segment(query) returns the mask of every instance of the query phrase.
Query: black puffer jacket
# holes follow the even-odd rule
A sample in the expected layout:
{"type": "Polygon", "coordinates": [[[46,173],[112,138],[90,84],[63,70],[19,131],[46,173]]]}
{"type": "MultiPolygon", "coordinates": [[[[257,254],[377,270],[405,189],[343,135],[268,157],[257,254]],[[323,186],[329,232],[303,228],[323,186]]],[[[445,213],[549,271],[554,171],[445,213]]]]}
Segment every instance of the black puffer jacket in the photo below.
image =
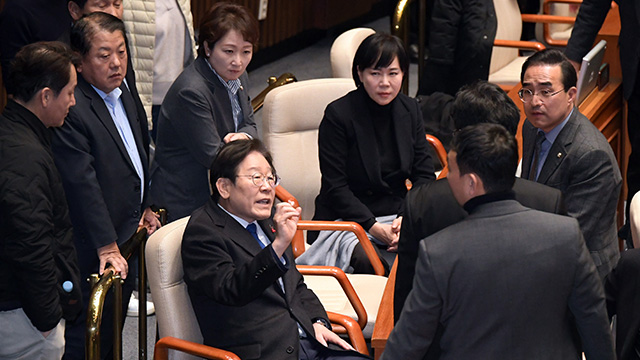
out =
{"type": "Polygon", "coordinates": [[[72,229],[60,176],[55,166],[50,149],[50,133],[40,120],[27,109],[10,100],[0,119],[0,311],[22,307],[34,326],[41,331],[51,330],[62,318],[74,319],[81,310],[79,275],[76,253],[72,238],[72,229]],[[71,291],[65,291],[62,284],[69,280],[73,285],[71,291]]]}
{"type": "Polygon", "coordinates": [[[420,85],[419,95],[428,95],[436,91],[444,92],[453,96],[463,85],[471,83],[479,79],[488,79],[493,44],[497,29],[497,23],[495,11],[492,0],[435,0],[430,25],[428,49],[428,57],[420,85]]]}

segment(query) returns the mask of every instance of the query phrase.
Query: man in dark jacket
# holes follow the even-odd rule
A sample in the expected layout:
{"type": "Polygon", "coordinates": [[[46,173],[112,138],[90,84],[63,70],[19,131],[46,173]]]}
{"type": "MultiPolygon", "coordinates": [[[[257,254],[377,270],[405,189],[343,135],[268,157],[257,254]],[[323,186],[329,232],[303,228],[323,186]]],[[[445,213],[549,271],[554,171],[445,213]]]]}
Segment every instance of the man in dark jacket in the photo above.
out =
{"type": "Polygon", "coordinates": [[[50,133],[47,128],[61,126],[70,107],[75,104],[74,91],[77,80],[69,49],[62,43],[32,43],[17,53],[9,78],[14,90],[14,99],[10,100],[0,119],[0,325],[0,359],[60,359],[64,351],[65,319],[73,320],[81,310],[79,275],[76,253],[72,240],[72,229],[60,176],[55,166],[50,149],[50,133]]]}

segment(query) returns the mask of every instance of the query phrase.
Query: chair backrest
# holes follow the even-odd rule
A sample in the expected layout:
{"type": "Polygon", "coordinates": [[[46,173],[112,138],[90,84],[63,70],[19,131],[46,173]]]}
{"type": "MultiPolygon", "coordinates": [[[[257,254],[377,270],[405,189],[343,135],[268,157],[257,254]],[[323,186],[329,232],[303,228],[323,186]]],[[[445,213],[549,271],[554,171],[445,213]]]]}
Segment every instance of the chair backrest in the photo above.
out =
{"type": "Polygon", "coordinates": [[[353,79],[336,78],[300,81],[285,85],[272,90],[266,97],[262,114],[263,124],[263,130],[262,139],[274,158],[274,165],[282,180],[281,185],[297,198],[302,208],[302,219],[311,219],[314,213],[314,200],[319,192],[321,176],[319,167],[317,139],[319,125],[323,117],[326,105],[356,88],[353,79]]]}
{"type": "MultiPolygon", "coordinates": [[[[145,253],[149,284],[156,310],[156,315],[160,338],[170,336],[202,344],[203,339],[187,290],[183,277],[183,265],[180,251],[182,239],[189,217],[185,217],[165,225],[150,236],[147,242],[145,253]]],[[[171,359],[196,359],[196,357],[177,352],[172,355],[171,359]]]]}
{"type": "Polygon", "coordinates": [[[354,28],[343,33],[335,39],[330,50],[330,54],[332,73],[334,78],[352,78],[352,67],[354,56],[358,47],[364,39],[375,32],[372,28],[354,28]]]}
{"type": "MultiPolygon", "coordinates": [[[[493,0],[497,22],[497,30],[495,39],[506,40],[520,40],[522,29],[522,20],[520,11],[516,0],[493,0]]],[[[494,47],[492,53],[489,74],[493,73],[502,68],[518,57],[519,50],[514,48],[498,47],[494,47]]]]}

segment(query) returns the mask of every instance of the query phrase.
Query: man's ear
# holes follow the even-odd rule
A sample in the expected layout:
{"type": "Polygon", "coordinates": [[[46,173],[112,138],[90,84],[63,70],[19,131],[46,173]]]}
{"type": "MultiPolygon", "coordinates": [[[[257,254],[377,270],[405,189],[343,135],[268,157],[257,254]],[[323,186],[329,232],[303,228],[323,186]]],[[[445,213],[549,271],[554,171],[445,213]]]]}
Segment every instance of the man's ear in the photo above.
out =
{"type": "Polygon", "coordinates": [[[229,190],[232,185],[233,185],[229,179],[225,178],[219,178],[216,182],[215,184],[219,194],[222,199],[228,199],[230,195],[230,191],[229,190]]]}
{"type": "Polygon", "coordinates": [[[80,19],[83,15],[83,11],[78,5],[78,4],[73,1],[68,1],[68,10],[74,22],[80,19]]]}
{"type": "Polygon", "coordinates": [[[571,87],[567,92],[567,93],[569,97],[569,102],[574,103],[574,107],[575,106],[579,105],[575,103],[577,99],[577,88],[575,87],[571,87]]]}
{"type": "Polygon", "coordinates": [[[471,195],[470,199],[471,198],[485,194],[485,192],[482,180],[476,173],[468,173],[469,179],[468,187],[469,191],[469,195],[471,195]]]}
{"type": "Polygon", "coordinates": [[[54,96],[53,92],[50,88],[46,87],[42,89],[41,89],[37,95],[36,95],[40,102],[40,103],[43,108],[47,108],[48,106],[54,98],[54,96]]]}

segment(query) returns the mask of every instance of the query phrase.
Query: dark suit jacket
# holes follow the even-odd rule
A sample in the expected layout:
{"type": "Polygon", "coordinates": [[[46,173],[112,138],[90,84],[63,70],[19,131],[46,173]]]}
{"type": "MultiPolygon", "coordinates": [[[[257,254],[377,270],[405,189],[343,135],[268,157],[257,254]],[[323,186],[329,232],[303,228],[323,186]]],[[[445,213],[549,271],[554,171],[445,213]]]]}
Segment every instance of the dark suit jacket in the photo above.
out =
{"type": "MultiPolygon", "coordinates": [[[[104,102],[95,90],[78,73],[78,84],[75,90],[76,105],[71,108],[63,126],[54,130],[52,145],[55,160],[62,177],[74,231],[75,242],[81,267],[90,259],[96,271],[98,266],[96,249],[115,241],[120,245],[131,237],[136,231],[143,209],[147,206],[146,201],[147,186],[142,184],[125,148],[124,144],[104,102]],[[141,204],[140,194],[141,186],[144,190],[145,198],[141,204]]],[[[138,117],[132,97],[123,83],[121,97],[145,172],[145,179],[149,179],[147,154],[143,144],[140,122],[147,121],[138,117]]]]}
{"type": "MultiPolygon", "coordinates": [[[[560,132],[551,148],[538,177],[537,182],[556,188],[562,191],[568,214],[578,220],[586,242],[601,277],[605,277],[617,262],[619,256],[616,217],[617,206],[622,180],[617,161],[609,144],[600,131],[583,115],[575,108],[566,125],[560,132]]],[[[532,162],[537,130],[529,121],[525,121],[522,132],[523,140],[522,177],[528,178],[532,162]]]]}
{"type": "Polygon", "coordinates": [[[410,179],[415,186],[435,179],[431,157],[429,156],[419,105],[415,100],[400,93],[391,104],[391,109],[397,146],[399,168],[401,175],[396,183],[388,184],[382,179],[378,145],[375,138],[373,122],[369,113],[368,96],[363,88],[359,88],[328,105],[319,128],[318,141],[319,160],[322,176],[320,193],[316,199],[314,220],[334,220],[340,218],[346,221],[356,221],[367,231],[375,222],[375,217],[399,213],[407,191],[404,179],[410,179]]]}
{"type": "MultiPolygon", "coordinates": [[[[291,247],[285,253],[289,270],[283,270],[282,264],[277,264],[270,245],[262,249],[254,237],[234,219],[222,210],[212,199],[193,213],[184,234],[182,246],[182,256],[184,267],[184,277],[195,313],[206,344],[234,352],[243,359],[298,359],[299,338],[296,320],[309,335],[314,334],[312,321],[318,318],[327,319],[327,314],[314,293],[306,287],[300,274],[295,267],[291,247]],[[284,295],[277,281],[281,276],[286,290],[284,295]]],[[[275,237],[271,220],[258,222],[265,233],[272,241],[275,237]]]]}
{"type": "Polygon", "coordinates": [[[602,284],[584,243],[577,221],[571,218],[525,208],[513,199],[480,204],[466,219],[421,241],[414,287],[406,302],[404,310],[396,326],[390,335],[381,359],[419,359],[426,353],[438,324],[445,328],[440,341],[443,359],[580,359],[580,353],[574,331],[577,325],[587,359],[615,359],[602,284]]]}
{"type": "MultiPolygon", "coordinates": [[[[621,66],[622,68],[624,97],[628,99],[631,95],[636,84],[640,59],[640,41],[638,41],[638,33],[640,33],[640,4],[634,0],[615,0],[619,7],[621,26],[619,41],[621,66]]],[[[567,57],[580,63],[584,55],[590,50],[611,6],[611,1],[605,0],[585,0],[581,5],[571,37],[565,50],[567,57]]]]}
{"type": "MultiPolygon", "coordinates": [[[[463,220],[468,214],[457,202],[453,195],[447,179],[443,179],[412,189],[407,195],[403,213],[404,215],[398,247],[398,261],[394,295],[394,321],[398,321],[406,299],[412,288],[420,241],[425,238],[447,227],[463,220]]],[[[562,195],[559,190],[517,177],[513,189],[517,200],[523,205],[533,209],[559,214],[566,214],[562,201],[562,195]]]]}
{"type": "MultiPolygon", "coordinates": [[[[158,122],[158,129],[151,189],[154,203],[167,208],[169,220],[172,220],[187,216],[193,211],[206,203],[210,195],[208,172],[225,135],[235,131],[231,103],[226,88],[212,71],[204,58],[199,57],[181,73],[170,88],[163,102],[158,122]]],[[[244,120],[238,125],[238,132],[244,132],[256,138],[257,132],[248,95],[245,89],[241,89],[238,93],[244,120]]],[[[240,79],[246,87],[248,80],[245,73],[240,79]]]]}
{"type": "Polygon", "coordinates": [[[619,360],[626,360],[635,359],[634,347],[636,346],[640,328],[640,289],[640,249],[632,249],[622,253],[621,257],[617,265],[607,277],[605,283],[605,290],[607,301],[607,306],[609,317],[617,314],[616,337],[616,352],[619,360]]]}

